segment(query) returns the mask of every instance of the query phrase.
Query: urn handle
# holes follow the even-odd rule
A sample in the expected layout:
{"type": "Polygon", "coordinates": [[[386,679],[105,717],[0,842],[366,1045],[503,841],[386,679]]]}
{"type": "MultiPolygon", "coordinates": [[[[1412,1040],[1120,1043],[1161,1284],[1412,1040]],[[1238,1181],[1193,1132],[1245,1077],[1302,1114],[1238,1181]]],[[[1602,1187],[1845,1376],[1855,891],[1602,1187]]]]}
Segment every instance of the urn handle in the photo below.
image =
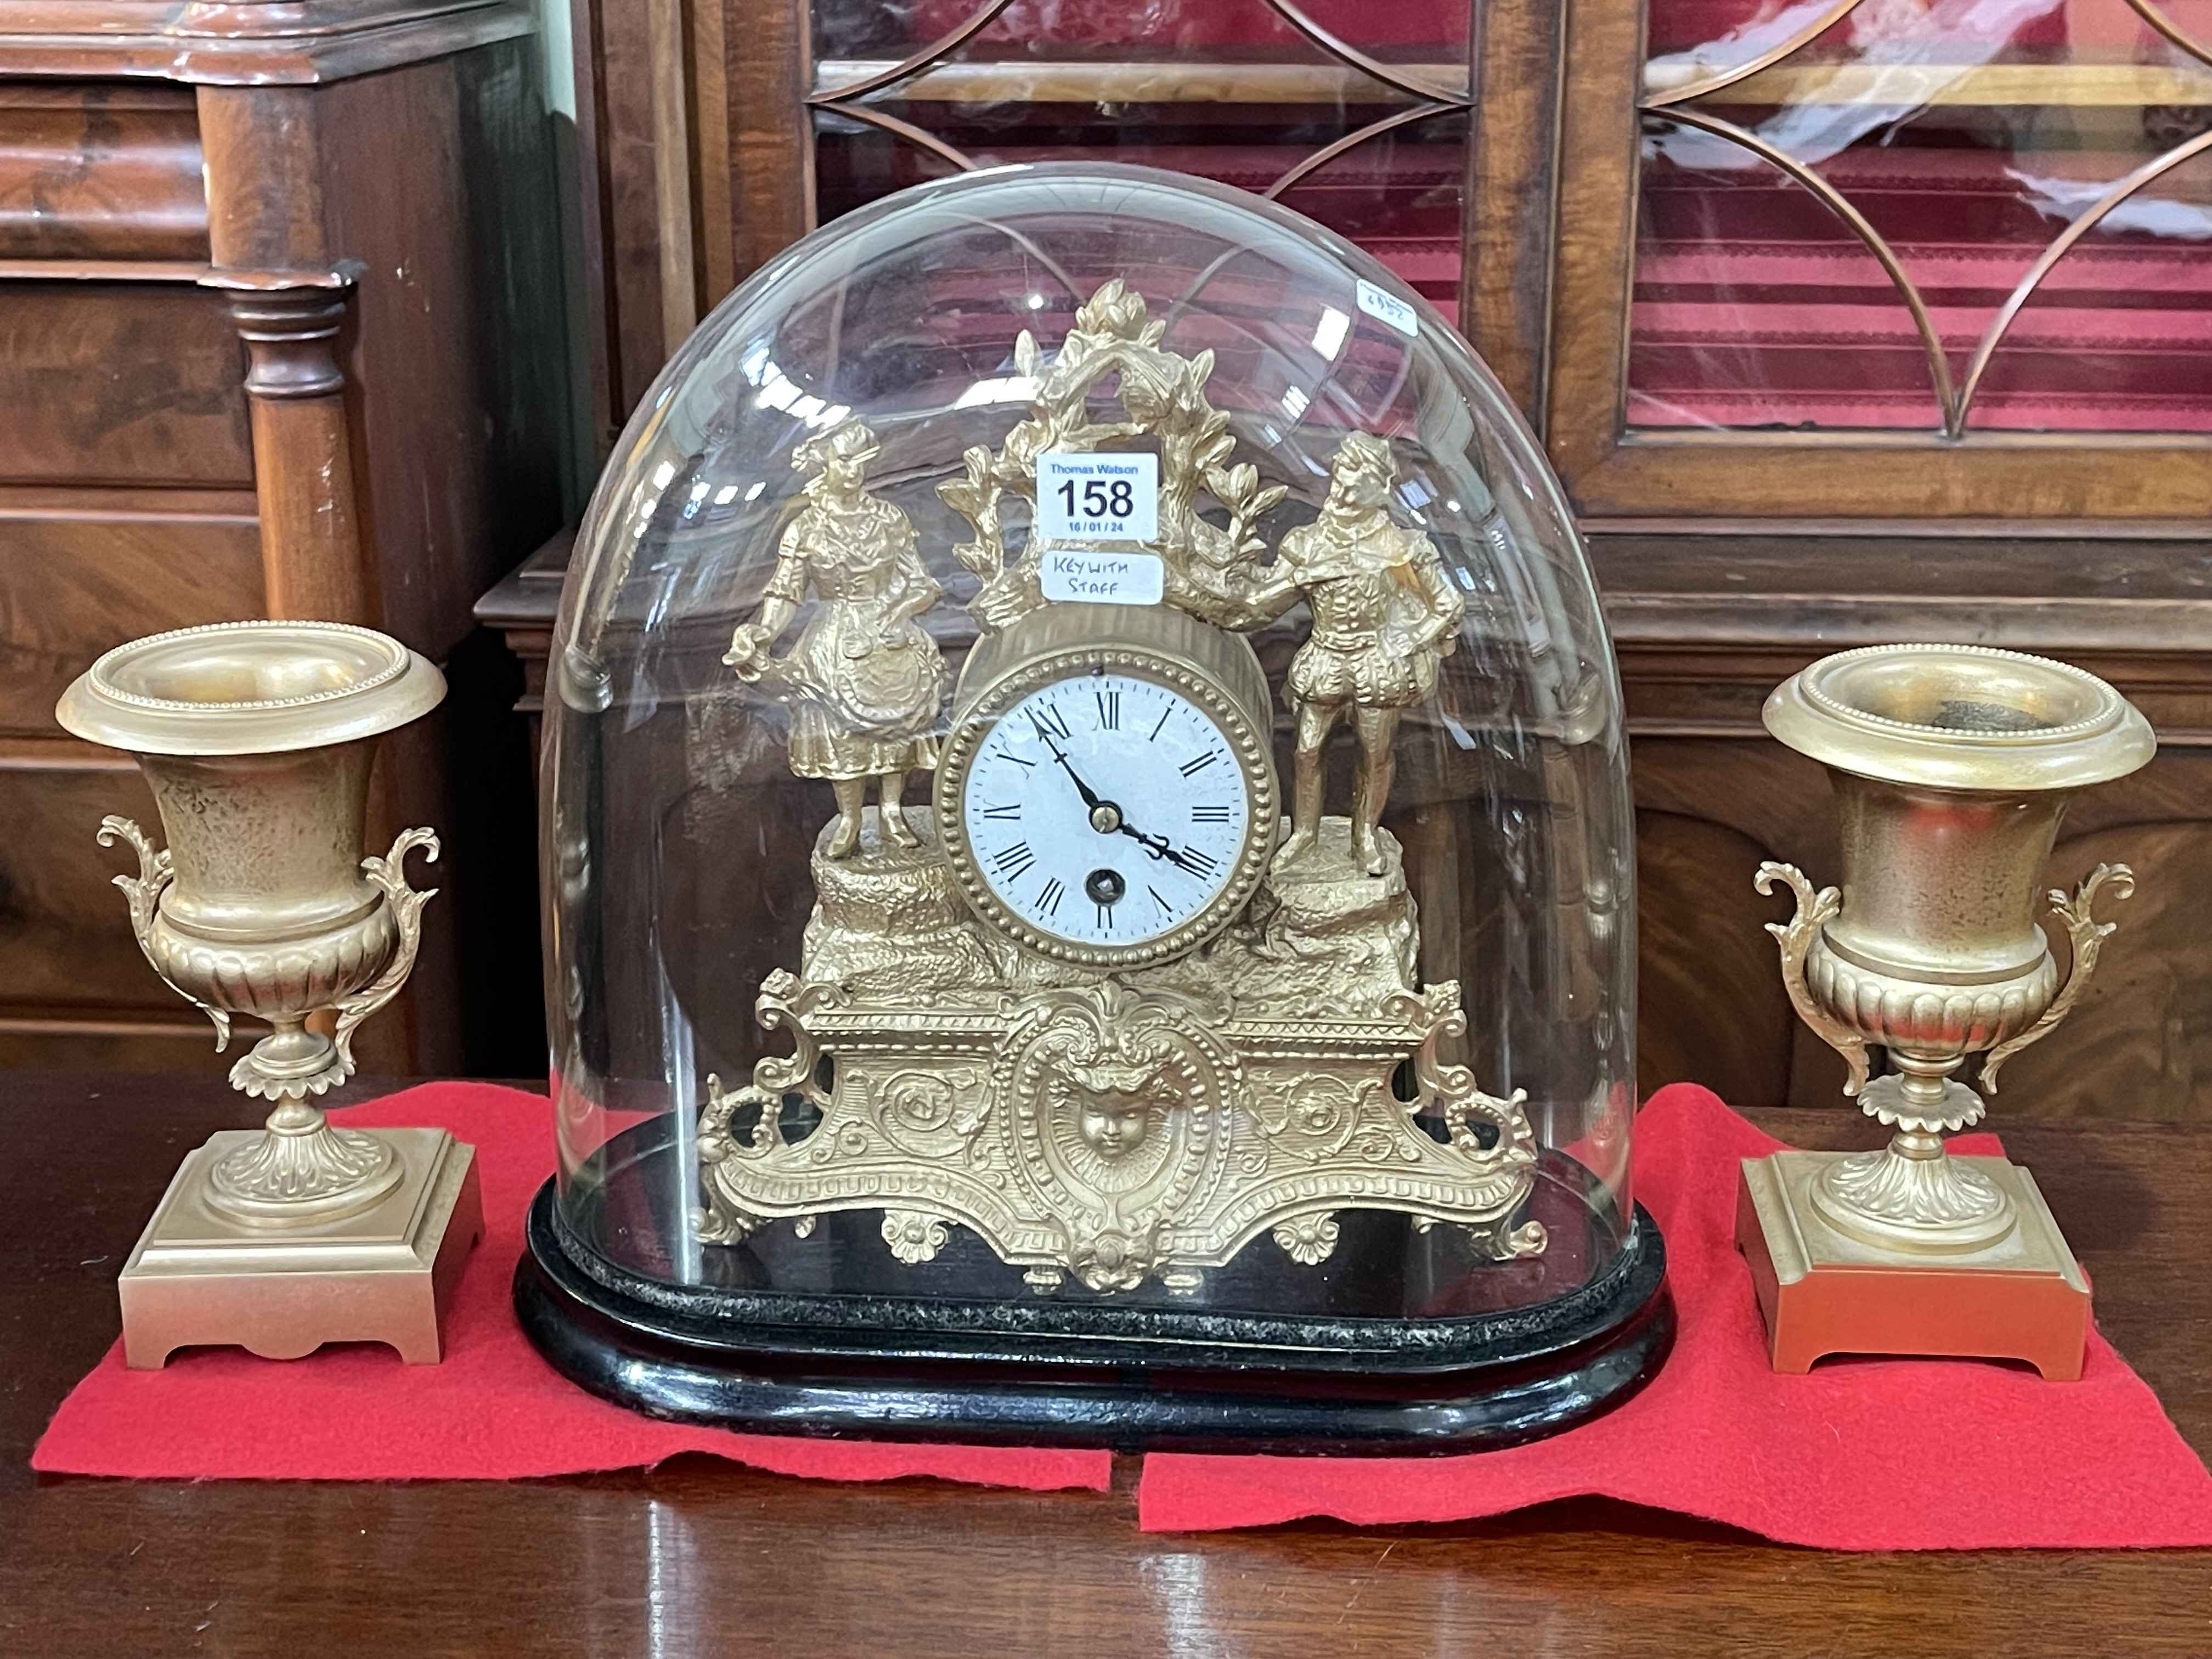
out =
{"type": "Polygon", "coordinates": [[[2116,930],[2117,922],[2096,922],[2092,913],[2097,892],[2109,882],[2116,898],[2125,899],[2135,891],[2136,879],[2130,866],[2100,863],[2083,878],[2071,895],[2057,888],[2048,892],[2051,909],[2066,926],[2073,961],[2067,981],[2035,1024],[1990,1051],[1983,1063],[1978,1083],[1985,1094],[1996,1094],[1999,1069],[2008,1057],[2041,1040],[2068,1012],[2094,970],[2105,939],[2116,930]]]}
{"type": "Polygon", "coordinates": [[[1766,923],[1765,927],[1777,940],[1784,985],[1791,1004],[1806,1025],[1844,1057],[1850,1072],[1844,1093],[1855,1099],[1867,1085],[1870,1072],[1866,1038],[1836,1019],[1813,994],[1806,976],[1806,962],[1824,924],[1841,913],[1842,899],[1839,889],[1832,886],[1819,889],[1793,864],[1769,860],[1761,863],[1753,881],[1759,894],[1771,894],[1778,882],[1789,885],[1796,896],[1796,910],[1788,923],[1766,923]]]}
{"type": "Polygon", "coordinates": [[[439,889],[414,890],[408,884],[403,866],[407,854],[418,847],[424,849],[428,861],[435,862],[441,850],[436,833],[428,828],[411,828],[402,832],[384,857],[371,855],[362,861],[368,879],[382,891],[392,911],[399,935],[399,943],[389,964],[372,984],[337,1004],[338,1018],[332,1035],[347,1076],[355,1069],[349,1044],[353,1030],[395,997],[410,974],[420,947],[422,908],[439,889]]]}
{"type": "Polygon", "coordinates": [[[171,854],[166,848],[157,850],[136,821],[120,815],[107,815],[103,817],[95,839],[101,848],[113,847],[118,840],[129,843],[138,855],[139,875],[118,874],[111,880],[125,896],[134,933],[148,962],[162,982],[208,1016],[217,1031],[216,1053],[226,1050],[231,1034],[231,1015],[193,996],[170,977],[152,950],[151,931],[158,913],[160,896],[173,879],[171,854]]]}

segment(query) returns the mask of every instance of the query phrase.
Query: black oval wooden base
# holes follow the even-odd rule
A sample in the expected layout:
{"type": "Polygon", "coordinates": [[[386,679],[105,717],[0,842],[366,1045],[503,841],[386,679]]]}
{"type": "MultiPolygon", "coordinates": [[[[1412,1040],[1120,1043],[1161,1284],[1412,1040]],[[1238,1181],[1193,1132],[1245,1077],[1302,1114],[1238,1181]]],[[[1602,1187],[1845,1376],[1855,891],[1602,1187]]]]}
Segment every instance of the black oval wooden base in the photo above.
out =
{"type": "Polygon", "coordinates": [[[526,1335],[557,1370],[596,1395],[656,1417],[761,1431],[1034,1445],[1335,1454],[1472,1450],[1511,1444],[1570,1428],[1627,1399],[1657,1371],[1675,1334],[1660,1234],[1640,1207],[1622,1251],[1595,1280],[1565,1297],[1512,1311],[1452,1320],[1241,1321],[1089,1306],[1012,1304],[964,1320],[958,1306],[861,1297],[779,1297],[680,1285],[632,1274],[565,1238],[550,1182],[533,1202],[514,1289],[517,1312],[526,1335]],[[1279,1341],[1255,1346],[1231,1325],[1283,1325],[1279,1341]]]}

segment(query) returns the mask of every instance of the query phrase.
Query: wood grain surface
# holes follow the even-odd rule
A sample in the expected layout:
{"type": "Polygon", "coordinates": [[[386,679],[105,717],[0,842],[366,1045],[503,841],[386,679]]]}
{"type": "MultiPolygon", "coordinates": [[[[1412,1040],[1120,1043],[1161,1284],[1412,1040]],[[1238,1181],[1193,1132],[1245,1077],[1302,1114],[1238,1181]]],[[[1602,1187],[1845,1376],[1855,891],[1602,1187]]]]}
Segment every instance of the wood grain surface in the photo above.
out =
{"type": "Polygon", "coordinates": [[[245,368],[243,354],[228,321],[206,295],[186,285],[66,281],[9,283],[0,314],[0,478],[9,483],[240,488],[252,485],[253,469],[244,405],[236,391],[245,368]]]}
{"type": "Polygon", "coordinates": [[[33,491],[0,489],[0,732],[27,737],[54,737],[53,706],[64,690],[95,658],[121,640],[164,629],[261,614],[262,570],[252,498],[235,492],[112,490],[33,491]]]}
{"type": "Polygon", "coordinates": [[[304,0],[285,4],[178,3],[178,0],[0,0],[0,76],[160,77],[202,85],[256,86],[324,83],[430,60],[529,35],[538,27],[533,8],[520,0],[304,0]]]}
{"type": "MultiPolygon", "coordinates": [[[[1565,1503],[1480,1524],[1369,1528],[1318,1522],[1244,1534],[1146,1536],[1136,1531],[1130,1459],[1107,1494],[1000,1492],[912,1480],[869,1487],[792,1480],[694,1456],[644,1473],[511,1484],[143,1483],[32,1477],[25,1459],[52,1408],[113,1337],[115,1271],[179,1157],[212,1129],[246,1121],[217,1079],[1,1077],[0,1340],[9,1358],[0,1411],[0,1651],[57,1659],[80,1654],[735,1655],[1295,1656],[1303,1654],[1891,1656],[2191,1655],[2212,1652],[2212,1552],[1840,1555],[1774,1546],[1729,1530],[1596,1500],[1565,1503]]],[[[2212,1447],[2212,1255],[2200,1216],[2212,1179],[2212,1131],[2188,1126],[2012,1129],[2097,1284],[2102,1326],[2154,1385],[2199,1452],[2212,1447]]],[[[1808,1146],[1870,1145],[1873,1127],[1841,1111],[1757,1113],[1761,1125],[1808,1146]]],[[[1925,1423],[1899,1425],[1900,1455],[1917,1433],[1985,1434],[1991,1425],[1945,1422],[1937,1406],[1925,1423]]]]}
{"type": "Polygon", "coordinates": [[[207,252],[207,212],[192,94],[173,85],[0,82],[0,254],[9,257],[204,261],[207,252]]]}

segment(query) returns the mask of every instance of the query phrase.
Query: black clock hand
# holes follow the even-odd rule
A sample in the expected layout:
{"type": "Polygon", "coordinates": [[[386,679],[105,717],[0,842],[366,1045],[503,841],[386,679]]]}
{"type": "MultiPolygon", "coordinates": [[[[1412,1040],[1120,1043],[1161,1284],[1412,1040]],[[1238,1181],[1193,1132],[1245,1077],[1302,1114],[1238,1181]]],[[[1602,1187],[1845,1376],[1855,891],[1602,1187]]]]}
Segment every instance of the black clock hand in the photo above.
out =
{"type": "Polygon", "coordinates": [[[1046,744],[1058,764],[1066,772],[1087,808],[1095,809],[1103,804],[1102,799],[1078,775],[1064,753],[1054,741],[1041,722],[1033,722],[1040,737],[1046,744]]]}
{"type": "Polygon", "coordinates": [[[1169,858],[1172,856],[1165,838],[1146,835],[1124,821],[1115,824],[1119,832],[1137,840],[1155,860],[1169,858]]]}
{"type": "Polygon", "coordinates": [[[1164,860],[1194,875],[1200,874],[1196,866],[1190,861],[1188,855],[1172,847],[1164,837],[1148,835],[1136,830],[1125,822],[1117,826],[1121,831],[1136,839],[1157,860],[1164,860]]]}

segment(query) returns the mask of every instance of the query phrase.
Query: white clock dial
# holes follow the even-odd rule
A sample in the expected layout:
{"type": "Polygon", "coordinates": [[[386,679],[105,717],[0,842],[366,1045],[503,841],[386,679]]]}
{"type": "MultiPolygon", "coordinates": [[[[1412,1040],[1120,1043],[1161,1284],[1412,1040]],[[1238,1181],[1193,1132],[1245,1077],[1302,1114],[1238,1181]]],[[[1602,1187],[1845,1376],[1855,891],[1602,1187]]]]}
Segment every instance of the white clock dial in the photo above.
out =
{"type": "Polygon", "coordinates": [[[1188,923],[1220,897],[1245,856],[1250,811],[1247,780],[1228,735],[1201,706],[1165,685],[1132,675],[1093,671],[1048,684],[1009,705],[977,744],[960,800],[963,827],[975,868],[1001,905],[1039,933],[1082,945],[1122,949],[1158,939],[1188,923]]]}

